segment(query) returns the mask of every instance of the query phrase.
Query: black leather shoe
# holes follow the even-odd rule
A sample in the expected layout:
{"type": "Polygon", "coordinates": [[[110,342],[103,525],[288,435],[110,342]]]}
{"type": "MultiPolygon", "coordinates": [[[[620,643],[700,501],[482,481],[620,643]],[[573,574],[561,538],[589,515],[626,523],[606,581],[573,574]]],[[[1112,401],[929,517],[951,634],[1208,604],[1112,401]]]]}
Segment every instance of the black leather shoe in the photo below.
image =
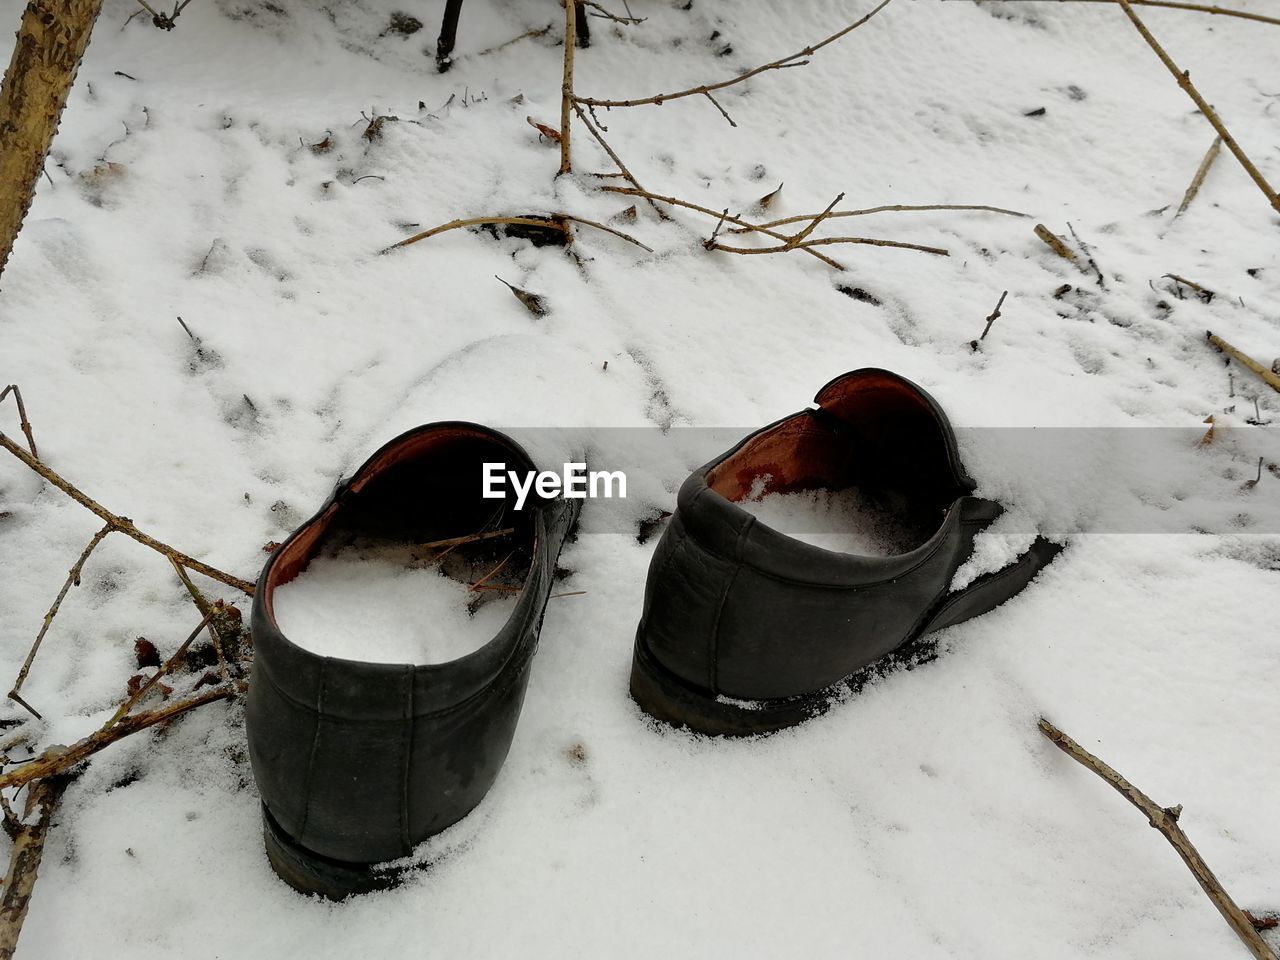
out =
{"type": "MultiPolygon", "coordinates": [[[[264,834],[270,862],[280,876],[298,890],[336,899],[395,883],[398,874],[377,865],[409,855],[416,844],[457,822],[477,805],[492,785],[509,750],[561,547],[576,519],[580,500],[530,500],[518,511],[513,500],[482,499],[482,463],[503,462],[508,470],[536,470],[526,453],[508,437],[480,425],[454,422],[427,425],[405,433],[382,447],[273,553],[260,574],[251,615],[255,650],[246,717],[250,758],[264,808],[264,834]],[[317,655],[294,644],[279,630],[273,611],[274,589],[296,578],[317,555],[348,543],[390,551],[506,527],[514,532],[450,549],[450,563],[482,571],[500,562],[518,597],[508,621],[487,644],[455,661],[422,665],[361,662],[317,655]]],[[[440,627],[423,623],[424,634],[440,627]]]]}
{"type": "Polygon", "coordinates": [[[952,576],[971,554],[974,536],[1003,512],[1001,505],[971,495],[976,485],[960,463],[951,424],[937,403],[920,387],[889,371],[863,368],[834,379],[816,395],[817,409],[807,409],[765,427],[692,474],[679,490],[677,508],[652,558],[633,660],[631,696],[656,719],[710,734],[747,735],[778,730],[817,715],[875,665],[922,649],[924,635],[990,610],[1021,590],[1062,548],[1040,537],[1014,564],[949,593],[952,576]],[[912,548],[895,555],[863,556],[822,549],[775,531],[735,503],[759,496],[763,493],[856,489],[916,532],[912,548]]]}

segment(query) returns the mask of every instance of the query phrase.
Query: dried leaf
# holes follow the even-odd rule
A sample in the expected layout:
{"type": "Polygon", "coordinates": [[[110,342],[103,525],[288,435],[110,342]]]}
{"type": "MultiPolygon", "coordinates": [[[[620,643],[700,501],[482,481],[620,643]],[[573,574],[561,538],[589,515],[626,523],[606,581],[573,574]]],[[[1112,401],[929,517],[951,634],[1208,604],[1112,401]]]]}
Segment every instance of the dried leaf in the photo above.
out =
{"type": "Polygon", "coordinates": [[[398,122],[400,118],[398,116],[386,115],[377,115],[371,119],[362,135],[365,139],[371,142],[381,139],[382,135],[382,128],[387,121],[398,122]]]}
{"type": "Polygon", "coordinates": [[[262,549],[264,553],[270,554],[280,547],[280,543],[275,541],[269,541],[263,545],[262,549]]]}
{"type": "Polygon", "coordinates": [[[1214,441],[1215,437],[1216,424],[1214,416],[1210,415],[1203,422],[1210,425],[1208,430],[1198,442],[1198,445],[1203,446],[1209,445],[1214,441]]]}
{"type": "Polygon", "coordinates": [[[633,223],[637,221],[638,217],[637,206],[633,205],[621,211],[611,219],[615,222],[622,222],[633,223]]]}
{"type": "Polygon", "coordinates": [[[525,97],[523,93],[519,93],[509,99],[508,103],[515,105],[522,105],[525,101],[525,97]]]}
{"type": "Polygon", "coordinates": [[[540,295],[521,289],[494,275],[498,280],[510,289],[513,294],[535,318],[546,316],[549,311],[545,299],[540,295]]]}
{"type": "Polygon", "coordinates": [[[137,666],[140,668],[161,666],[161,659],[155,645],[143,637],[138,637],[135,641],[134,648],[137,666]]]}
{"type": "Polygon", "coordinates": [[[327,153],[332,149],[333,145],[332,133],[326,132],[326,136],[320,141],[309,145],[309,149],[313,154],[320,155],[327,153]]]}
{"type": "Polygon", "coordinates": [[[1256,930],[1273,929],[1280,925],[1280,915],[1273,913],[1258,915],[1250,911],[1243,911],[1246,918],[1256,930]]]}
{"type": "Polygon", "coordinates": [[[536,129],[540,135],[555,143],[561,142],[561,133],[556,129],[536,121],[530,116],[526,116],[527,123],[536,129]]]}
{"type": "Polygon", "coordinates": [[[763,211],[768,210],[769,208],[778,197],[784,184],[780,183],[778,188],[766,195],[760,198],[757,202],[759,209],[763,211]]]}
{"type": "Polygon", "coordinates": [[[124,176],[127,168],[123,164],[110,161],[105,161],[86,171],[81,172],[79,179],[89,187],[99,187],[124,176]]]}

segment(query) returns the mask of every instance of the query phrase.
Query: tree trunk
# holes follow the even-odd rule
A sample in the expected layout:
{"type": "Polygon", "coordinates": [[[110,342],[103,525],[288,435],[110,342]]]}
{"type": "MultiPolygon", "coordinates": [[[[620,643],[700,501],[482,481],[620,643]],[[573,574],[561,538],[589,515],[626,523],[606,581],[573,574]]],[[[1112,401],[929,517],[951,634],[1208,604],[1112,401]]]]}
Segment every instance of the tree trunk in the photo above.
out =
{"type": "Polygon", "coordinates": [[[29,206],[92,29],[103,0],[30,0],[24,11],[12,58],[0,89],[0,272],[4,269],[29,206]]]}

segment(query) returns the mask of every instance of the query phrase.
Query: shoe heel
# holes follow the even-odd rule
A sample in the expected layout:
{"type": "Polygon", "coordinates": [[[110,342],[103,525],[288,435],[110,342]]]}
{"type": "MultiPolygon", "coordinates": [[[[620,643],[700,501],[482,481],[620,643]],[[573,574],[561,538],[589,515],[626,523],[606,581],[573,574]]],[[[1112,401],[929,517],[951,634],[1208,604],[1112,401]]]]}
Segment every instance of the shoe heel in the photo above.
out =
{"type": "Polygon", "coordinates": [[[372,892],[397,885],[403,877],[403,871],[387,870],[381,871],[370,865],[347,863],[321,856],[303,848],[286,835],[264,805],[262,809],[264,845],[272,869],[282,880],[301,893],[318,895],[327,899],[339,901],[351,896],[372,892]]]}
{"type": "Polygon", "coordinates": [[[666,669],[653,658],[642,641],[637,638],[630,680],[630,696],[643,711],[658,721],[713,736],[749,736],[771,733],[803,722],[823,713],[831,701],[830,697],[800,697],[771,700],[747,701],[715,696],[692,686],[666,669]]]}

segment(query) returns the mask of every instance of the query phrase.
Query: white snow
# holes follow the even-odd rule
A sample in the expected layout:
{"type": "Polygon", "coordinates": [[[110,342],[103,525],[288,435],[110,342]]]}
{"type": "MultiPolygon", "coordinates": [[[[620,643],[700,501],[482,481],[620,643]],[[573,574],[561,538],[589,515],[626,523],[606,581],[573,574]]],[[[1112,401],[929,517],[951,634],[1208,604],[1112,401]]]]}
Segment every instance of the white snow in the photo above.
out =
{"type": "MultiPolygon", "coordinates": [[[[737,957],[856,957],[1183,960],[1243,955],[1243,949],[1168,844],[1118,795],[1043,739],[1034,723],[1043,714],[1164,804],[1183,803],[1182,825],[1242,907],[1280,909],[1280,711],[1276,705],[1280,595],[1280,476],[1244,489],[1271,434],[1248,419],[1280,421],[1280,396],[1211,351],[1207,328],[1269,365],[1280,352],[1278,217],[1225,149],[1187,213],[1172,216],[1214,133],[1116,7],[1105,4],[900,1],[799,68],[768,72],[718,94],[734,128],[703,97],[599,114],[611,143],[648,189],[746,215],[783,181],[771,217],[890,203],[983,203],[1027,211],[1034,219],[941,210],[830,220],[814,233],[888,238],[948,247],[949,258],[865,245],[825,247],[845,272],[801,254],[741,256],[703,249],[715,219],[679,210],[665,223],[640,201],[637,222],[611,221],[634,199],[600,192],[609,158],[578,128],[572,175],[555,177],[559,156],[524,119],[557,125],[562,64],[556,29],[482,56],[480,51],[562,18],[554,0],[466,0],[453,72],[439,76],[430,57],[442,4],[405,8],[388,0],[194,0],[165,34],[126,0],[106,0],[32,208],[0,286],[0,384],[20,383],[45,462],[145,531],[243,578],[383,441],[420,422],[459,418],[498,426],[666,428],[672,443],[651,459],[621,431],[598,431],[592,469],[626,469],[634,519],[670,509],[688,471],[728,448],[694,449],[689,428],[725,427],[737,437],[802,408],[829,378],[859,366],[885,366],[925,386],[952,416],[979,493],[1009,507],[960,579],[998,566],[1039,530],[1071,538],[1067,550],[1014,602],[942,634],[938,661],[889,676],[804,726],[762,740],[720,741],[655,727],[626,696],[632,642],[652,549],[588,501],[562,589],[586,595],[551,600],[516,737],[496,787],[472,815],[416,853],[435,864],[401,888],[336,906],[298,896],[273,876],[264,854],[238,705],[205,706],[168,730],[131,737],[94,757],[61,803],[17,953],[21,957],[737,957]],[[1159,468],[1110,483],[1102,448],[1011,468],[1003,427],[1180,428],[1197,437],[1213,414],[1222,442],[1166,441],[1159,468]],[[589,228],[577,232],[576,253],[458,229],[380,257],[386,244],[457,217],[558,210],[615,225],[654,247],[654,254],[589,228]],[[1107,283],[1055,255],[1031,233],[1035,222],[1088,243],[1107,283]],[[493,275],[546,297],[549,315],[534,319],[493,275]],[[397,9],[426,23],[409,39],[383,31],[397,9]],[[1170,272],[1218,291],[1210,303],[1178,294],[1170,272]],[[977,350],[969,348],[1003,290],[1003,312],[977,350]],[[397,115],[369,142],[362,115],[397,115]]],[[[171,654],[197,618],[165,561],[116,534],[96,551],[45,640],[23,693],[45,716],[38,744],[71,743],[106,721],[123,695],[139,634],[171,654]]],[[[633,99],[714,80],[806,47],[859,16],[871,3],[629,0],[643,24],[627,29],[593,19],[593,45],[575,61],[580,94],[633,99]]],[[[96,519],[5,454],[0,466],[0,682],[8,684],[96,519]]],[[[1143,6],[1142,16],[1275,185],[1279,27],[1143,6]]],[[[23,3],[5,0],[0,10],[16,28],[23,3]]],[[[1266,0],[1231,0],[1233,6],[1273,13],[1266,0]]],[[[538,465],[557,470],[554,434],[538,465]]],[[[20,437],[9,400],[0,429],[20,437]]]]}
{"type": "Polygon", "coordinates": [[[434,567],[414,568],[341,553],[334,557],[318,557],[298,577],[274,591],[273,607],[280,630],[295,644],[317,654],[366,662],[423,664],[448,662],[472,652],[491,640],[506,622],[514,605],[514,593],[482,594],[434,567]]]}
{"type": "Polygon", "coordinates": [[[791,493],[771,493],[738,501],[737,505],[774,530],[797,540],[831,551],[866,556],[886,557],[906,553],[921,544],[918,534],[884,508],[879,507],[855,487],[837,491],[820,489],[791,493]]]}

